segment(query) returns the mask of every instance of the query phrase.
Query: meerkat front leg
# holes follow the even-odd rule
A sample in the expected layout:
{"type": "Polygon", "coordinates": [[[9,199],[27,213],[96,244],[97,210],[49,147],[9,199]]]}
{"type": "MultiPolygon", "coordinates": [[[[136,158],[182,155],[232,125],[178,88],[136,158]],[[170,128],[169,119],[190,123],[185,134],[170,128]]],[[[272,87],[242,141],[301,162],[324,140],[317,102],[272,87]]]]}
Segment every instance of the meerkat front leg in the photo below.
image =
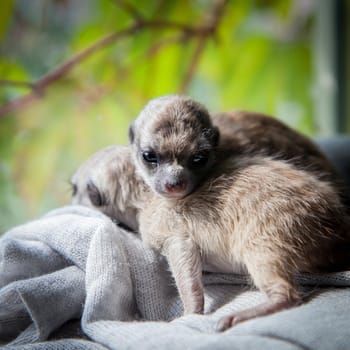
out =
{"type": "Polygon", "coordinates": [[[254,307],[233,313],[222,318],[217,325],[217,331],[223,331],[241,322],[258,317],[264,316],[286,309],[296,306],[302,302],[294,284],[294,277],[292,272],[281,268],[281,261],[276,262],[272,259],[270,260],[268,256],[260,261],[255,261],[253,252],[246,263],[247,269],[256,287],[261,291],[265,292],[268,298],[268,300],[254,307]]]}
{"type": "Polygon", "coordinates": [[[168,239],[165,245],[165,254],[168,260],[169,265],[174,277],[184,308],[184,314],[188,314],[197,313],[202,314],[204,310],[204,296],[202,280],[202,264],[199,250],[191,240],[182,238],[173,237],[168,239]]]}

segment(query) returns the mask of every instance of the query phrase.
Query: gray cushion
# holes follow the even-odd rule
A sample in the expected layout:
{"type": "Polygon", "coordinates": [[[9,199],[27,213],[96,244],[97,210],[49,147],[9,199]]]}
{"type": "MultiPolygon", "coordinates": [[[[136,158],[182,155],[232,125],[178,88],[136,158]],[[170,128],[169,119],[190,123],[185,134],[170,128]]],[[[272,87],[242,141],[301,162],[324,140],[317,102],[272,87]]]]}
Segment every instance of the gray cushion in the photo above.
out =
{"type": "Polygon", "coordinates": [[[321,149],[326,155],[334,165],[344,183],[344,192],[346,199],[347,204],[350,209],[350,136],[346,135],[337,135],[333,137],[323,138],[318,138],[315,140],[321,149]]]}
{"type": "Polygon", "coordinates": [[[322,138],[316,139],[317,143],[322,150],[334,164],[339,173],[348,186],[350,186],[350,136],[343,135],[341,136],[337,136],[330,138],[322,138]]]}

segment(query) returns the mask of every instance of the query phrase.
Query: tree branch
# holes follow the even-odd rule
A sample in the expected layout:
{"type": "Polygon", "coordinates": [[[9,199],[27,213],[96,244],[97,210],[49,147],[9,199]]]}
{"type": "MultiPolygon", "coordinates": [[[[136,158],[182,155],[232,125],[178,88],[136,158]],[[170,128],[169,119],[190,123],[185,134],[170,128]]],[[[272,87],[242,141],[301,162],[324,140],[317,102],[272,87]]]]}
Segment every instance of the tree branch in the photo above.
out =
{"type": "MultiPolygon", "coordinates": [[[[133,14],[135,23],[128,28],[117,32],[112,33],[102,38],[69,59],[33,83],[27,83],[32,87],[33,91],[27,95],[20,97],[9,102],[0,107],[0,117],[18,111],[43,96],[46,88],[54,82],[64,77],[76,66],[96,52],[112,44],[118,40],[133,34],[143,29],[153,30],[160,29],[169,29],[182,32],[185,37],[199,37],[199,41],[185,79],[182,89],[186,89],[188,85],[205,44],[205,39],[214,33],[221,17],[226,0],[216,0],[213,13],[209,22],[202,26],[196,27],[174,21],[156,20],[145,21],[139,15],[133,14]]],[[[126,2],[121,0],[116,1],[126,7],[126,2]]],[[[129,12],[134,11],[129,6],[129,12]]]]}
{"type": "Polygon", "coordinates": [[[207,40],[210,36],[215,36],[218,25],[222,17],[224,9],[226,5],[227,1],[225,0],[216,0],[214,6],[212,13],[206,20],[207,24],[207,31],[204,31],[202,35],[199,38],[189,65],[180,89],[180,93],[184,93],[187,89],[194,75],[201,56],[206,46],[207,40]]]}
{"type": "Polygon", "coordinates": [[[176,43],[185,41],[187,38],[187,36],[185,36],[182,34],[164,39],[161,40],[155,43],[150,47],[148,49],[146,53],[146,57],[149,58],[153,57],[155,55],[165,46],[171,45],[176,43]]]}
{"type": "Polygon", "coordinates": [[[14,112],[26,106],[39,98],[43,93],[46,87],[55,81],[65,76],[72,68],[97,51],[109,45],[118,39],[133,33],[138,30],[138,25],[134,25],[129,28],[121,31],[110,34],[99,40],[54,69],[54,70],[43,76],[35,82],[31,84],[35,91],[26,96],[20,97],[3,105],[0,109],[0,117],[12,112],[14,112]]]}

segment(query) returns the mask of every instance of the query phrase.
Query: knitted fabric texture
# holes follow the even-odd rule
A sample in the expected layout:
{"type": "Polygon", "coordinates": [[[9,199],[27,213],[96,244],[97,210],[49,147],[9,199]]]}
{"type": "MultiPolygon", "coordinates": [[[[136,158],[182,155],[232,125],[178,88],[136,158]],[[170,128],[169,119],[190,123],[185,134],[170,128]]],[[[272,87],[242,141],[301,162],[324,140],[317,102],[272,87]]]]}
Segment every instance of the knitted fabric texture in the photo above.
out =
{"type": "Polygon", "coordinates": [[[67,206],[53,211],[39,219],[14,228],[3,235],[0,240],[0,347],[6,349],[164,349],[287,349],[342,349],[348,347],[350,314],[350,271],[328,274],[298,275],[297,279],[305,297],[305,303],[299,307],[242,323],[223,333],[216,333],[215,328],[218,320],[233,311],[253,306],[264,300],[266,296],[250,287],[248,276],[203,273],[205,292],[205,315],[195,315],[181,316],[183,309],[175,285],[164,258],[144,247],[139,237],[120,228],[104,215],[91,209],[78,206],[67,206]]]}

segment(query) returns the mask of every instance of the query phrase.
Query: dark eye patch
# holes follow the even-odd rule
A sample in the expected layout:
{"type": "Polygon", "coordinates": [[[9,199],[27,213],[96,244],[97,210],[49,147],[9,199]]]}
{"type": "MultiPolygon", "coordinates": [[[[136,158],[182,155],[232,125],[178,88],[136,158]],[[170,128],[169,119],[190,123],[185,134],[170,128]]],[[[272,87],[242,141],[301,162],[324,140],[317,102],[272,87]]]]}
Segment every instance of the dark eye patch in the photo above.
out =
{"type": "Polygon", "coordinates": [[[158,158],[157,154],[154,151],[150,150],[145,150],[143,151],[142,152],[142,158],[145,163],[153,167],[157,165],[159,161],[158,158]]]}
{"type": "Polygon", "coordinates": [[[100,207],[106,204],[106,199],[105,197],[99,190],[96,186],[95,184],[94,184],[90,181],[87,185],[87,190],[89,197],[90,200],[93,205],[97,207],[100,207]]]}
{"type": "Polygon", "coordinates": [[[190,160],[190,166],[193,168],[199,168],[203,167],[208,163],[210,155],[210,152],[208,151],[202,151],[193,155],[190,160]]]}

